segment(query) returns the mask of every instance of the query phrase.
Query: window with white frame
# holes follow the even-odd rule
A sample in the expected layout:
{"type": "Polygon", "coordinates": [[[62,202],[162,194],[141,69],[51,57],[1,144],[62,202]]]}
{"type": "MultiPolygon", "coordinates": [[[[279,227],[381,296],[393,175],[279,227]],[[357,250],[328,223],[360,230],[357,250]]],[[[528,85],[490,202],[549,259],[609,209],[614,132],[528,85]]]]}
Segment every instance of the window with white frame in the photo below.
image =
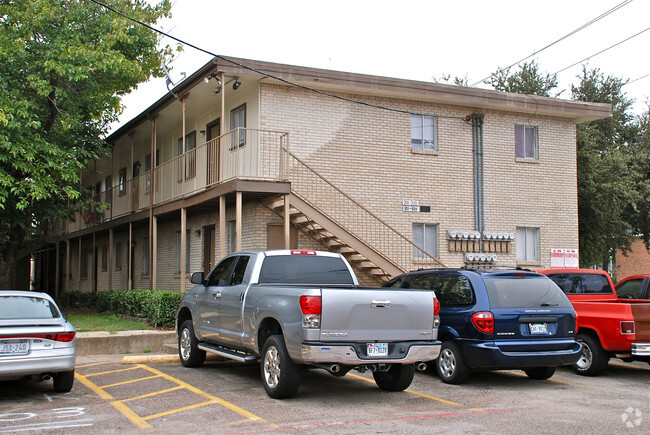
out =
{"type": "Polygon", "coordinates": [[[417,260],[423,260],[428,259],[430,255],[434,257],[438,256],[438,224],[420,223],[412,223],[412,235],[414,244],[420,248],[413,247],[413,258],[417,260]]]}
{"type": "MultiPolygon", "coordinates": [[[[186,232],[186,244],[185,269],[186,273],[190,271],[190,250],[191,246],[190,237],[190,232],[189,228],[186,232]]],[[[177,238],[176,251],[177,261],[176,263],[177,273],[180,273],[181,269],[181,231],[176,232],[177,238]]]]}
{"type": "Polygon", "coordinates": [[[150,246],[149,242],[149,238],[145,238],[143,242],[143,269],[142,274],[145,275],[149,275],[150,271],[150,254],[149,250],[150,246]]]}
{"type": "Polygon", "coordinates": [[[540,232],[539,228],[529,227],[517,227],[516,240],[516,257],[518,262],[537,262],[540,260],[539,247],[539,242],[540,232]]]}
{"type": "Polygon", "coordinates": [[[243,104],[230,111],[230,130],[234,130],[237,129],[237,131],[233,132],[231,143],[231,150],[245,145],[245,137],[246,133],[245,129],[246,125],[246,104],[243,104]]]}
{"type": "Polygon", "coordinates": [[[515,156],[519,158],[538,158],[538,128],[534,126],[520,125],[515,125],[515,156]]]}
{"type": "Polygon", "coordinates": [[[417,114],[411,114],[411,142],[412,150],[429,150],[433,151],[437,150],[437,117],[417,114]]]}
{"type": "Polygon", "coordinates": [[[237,221],[233,220],[228,222],[229,232],[229,253],[237,252],[235,251],[237,250],[236,243],[236,222],[237,221]]]}

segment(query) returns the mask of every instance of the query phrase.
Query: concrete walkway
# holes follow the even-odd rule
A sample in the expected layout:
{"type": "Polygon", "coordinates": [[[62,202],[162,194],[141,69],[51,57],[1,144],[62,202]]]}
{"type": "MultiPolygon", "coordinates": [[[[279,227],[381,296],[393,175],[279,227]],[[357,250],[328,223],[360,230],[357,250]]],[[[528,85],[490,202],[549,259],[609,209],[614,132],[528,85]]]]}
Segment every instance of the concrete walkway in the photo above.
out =
{"type": "Polygon", "coordinates": [[[104,332],[81,332],[76,334],[77,356],[77,365],[88,364],[95,362],[120,361],[127,364],[134,363],[146,363],[179,362],[177,351],[177,336],[175,331],[145,330],[136,330],[134,331],[121,331],[114,333],[104,332]]]}

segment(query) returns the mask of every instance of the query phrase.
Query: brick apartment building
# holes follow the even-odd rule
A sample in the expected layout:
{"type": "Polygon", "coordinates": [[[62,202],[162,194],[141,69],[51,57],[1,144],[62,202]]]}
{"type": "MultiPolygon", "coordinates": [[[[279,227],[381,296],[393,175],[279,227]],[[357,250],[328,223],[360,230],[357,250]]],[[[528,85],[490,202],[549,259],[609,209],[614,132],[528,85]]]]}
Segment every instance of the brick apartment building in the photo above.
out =
{"type": "Polygon", "coordinates": [[[54,223],[47,245],[34,254],[36,283],[46,289],[93,291],[109,289],[156,288],[183,290],[189,286],[189,272],[210,269],[221,256],[236,250],[292,247],[343,252],[354,266],[363,284],[375,285],[392,276],[413,268],[475,264],[549,267],[551,249],[578,249],[578,228],[576,168],[576,124],[610,116],[610,105],[588,103],[238,59],[215,58],[109,137],[113,155],[98,161],[83,174],[83,185],[103,207],[90,208],[69,221],[54,223]]]}

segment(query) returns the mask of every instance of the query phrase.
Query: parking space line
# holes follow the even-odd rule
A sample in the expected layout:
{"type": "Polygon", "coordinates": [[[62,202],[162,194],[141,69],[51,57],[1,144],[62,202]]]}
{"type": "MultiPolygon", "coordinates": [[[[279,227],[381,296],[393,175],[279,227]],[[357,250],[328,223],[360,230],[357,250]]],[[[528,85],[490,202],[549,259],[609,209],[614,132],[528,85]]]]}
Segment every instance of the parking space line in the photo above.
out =
{"type": "MultiPolygon", "coordinates": [[[[466,405],[451,401],[434,396],[407,389],[405,392],[416,395],[443,403],[455,406],[460,406],[462,407],[466,405]]],[[[354,378],[359,379],[371,383],[375,383],[374,380],[358,375],[350,373],[347,373],[346,376],[350,376],[354,378]]],[[[482,409],[478,408],[470,408],[477,411],[482,411],[482,409]]]]}
{"type": "Polygon", "coordinates": [[[128,384],[156,378],[158,378],[161,376],[155,375],[151,376],[130,380],[116,383],[107,385],[103,385],[102,388],[107,388],[124,385],[128,384]]]}
{"type": "Polygon", "coordinates": [[[271,429],[279,426],[269,422],[258,416],[231,403],[205,392],[187,383],[158,370],[144,365],[140,364],[130,368],[83,375],[79,373],[75,373],[75,378],[90,389],[101,398],[108,402],[130,420],[133,424],[142,429],[153,427],[147,421],[208,405],[217,404],[245,417],[247,421],[256,421],[268,425],[271,429]],[[200,403],[170,410],[147,416],[140,416],[124,403],[145,398],[183,389],[187,390],[209,400],[200,403]],[[170,388],[134,397],[117,400],[104,389],[140,381],[163,378],[178,385],[170,388]],[[87,378],[93,376],[112,374],[136,369],[145,369],[154,375],[137,379],[103,386],[99,386],[87,378]]]}

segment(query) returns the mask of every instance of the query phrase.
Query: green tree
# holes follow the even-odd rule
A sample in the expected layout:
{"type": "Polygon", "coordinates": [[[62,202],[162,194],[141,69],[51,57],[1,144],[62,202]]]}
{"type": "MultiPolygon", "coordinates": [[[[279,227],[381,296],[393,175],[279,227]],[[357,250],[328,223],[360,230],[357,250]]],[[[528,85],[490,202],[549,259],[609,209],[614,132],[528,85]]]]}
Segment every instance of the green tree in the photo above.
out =
{"type": "Polygon", "coordinates": [[[488,78],[485,83],[491,85],[494,89],[507,92],[552,97],[557,97],[563,92],[550,92],[558,87],[558,82],[555,74],[550,74],[542,75],[537,64],[534,60],[529,63],[525,62],[519,66],[520,70],[510,74],[510,68],[503,69],[499,69],[488,78]]]}
{"type": "MultiPolygon", "coordinates": [[[[90,1],[76,0],[0,0],[0,139],[0,288],[12,288],[15,282],[15,263],[18,251],[28,242],[45,236],[47,223],[70,215],[84,198],[80,183],[80,171],[107,151],[107,146],[102,139],[121,110],[120,97],[151,76],[162,76],[161,64],[172,51],[167,47],[159,48],[157,36],[153,31],[126,19],[90,1]]],[[[150,25],[162,17],[169,16],[170,2],[166,0],[152,6],[145,0],[104,0],[113,8],[150,25]]]]}
{"type": "Polygon", "coordinates": [[[632,101],[626,97],[622,89],[626,82],[616,77],[605,76],[597,69],[588,71],[584,66],[579,84],[571,87],[572,97],[576,100],[611,104],[613,116],[577,126],[578,205],[579,215],[580,260],[583,265],[597,264],[606,270],[617,249],[628,249],[634,235],[635,223],[641,199],[639,191],[640,184],[636,153],[641,128],[630,113],[632,101]]]}

